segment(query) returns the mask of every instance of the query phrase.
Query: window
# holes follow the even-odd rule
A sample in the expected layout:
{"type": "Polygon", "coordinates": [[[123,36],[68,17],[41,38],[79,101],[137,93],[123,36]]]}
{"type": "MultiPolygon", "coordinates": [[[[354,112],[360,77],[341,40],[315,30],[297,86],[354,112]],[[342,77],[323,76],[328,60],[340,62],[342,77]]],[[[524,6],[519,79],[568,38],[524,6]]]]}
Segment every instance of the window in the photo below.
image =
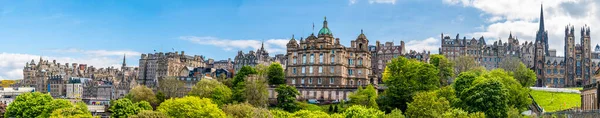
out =
{"type": "Polygon", "coordinates": [[[296,74],[296,68],[292,68],[293,72],[292,70],[293,74],[296,74]]]}
{"type": "Polygon", "coordinates": [[[295,57],[292,59],[294,65],[295,63],[296,65],[297,59],[295,57]]]}
{"type": "Polygon", "coordinates": [[[290,83],[295,84],[296,84],[295,79],[290,80],[293,81],[290,83]]]}
{"type": "Polygon", "coordinates": [[[323,55],[322,52],[319,56],[319,63],[323,63],[323,55]]]}
{"type": "Polygon", "coordinates": [[[322,78],[318,78],[318,84],[322,84],[322,78]]]}
{"type": "Polygon", "coordinates": [[[309,84],[312,84],[313,82],[313,78],[309,78],[309,84]]]}
{"type": "Polygon", "coordinates": [[[313,67],[311,65],[309,68],[309,73],[313,73],[313,67]]]}
{"type": "Polygon", "coordinates": [[[348,61],[349,65],[353,65],[353,60],[352,59],[348,59],[348,61]]]}
{"type": "Polygon", "coordinates": [[[551,73],[551,69],[547,69],[547,72],[546,73],[550,74],[551,73]]]}
{"type": "Polygon", "coordinates": [[[335,63],[335,57],[333,56],[331,56],[330,60],[332,64],[335,63]]]}
{"type": "Polygon", "coordinates": [[[330,82],[328,83],[333,84],[334,82],[334,78],[330,78],[330,82]]]}
{"type": "Polygon", "coordinates": [[[330,73],[334,73],[335,72],[335,68],[334,67],[330,67],[330,73]]]}
{"type": "Polygon", "coordinates": [[[353,74],[353,70],[352,69],[348,69],[348,75],[352,75],[353,74]]]}
{"type": "Polygon", "coordinates": [[[301,80],[301,84],[305,84],[305,79],[303,77],[301,80]]]}
{"type": "Polygon", "coordinates": [[[303,64],[306,64],[306,59],[307,61],[306,56],[307,55],[303,55],[302,60],[303,64]]]}
{"type": "Polygon", "coordinates": [[[302,67],[301,72],[302,70],[302,74],[304,74],[306,69],[304,68],[306,67],[302,67]]]}
{"type": "Polygon", "coordinates": [[[314,54],[311,54],[310,57],[310,63],[313,64],[314,62],[314,54]]]}
{"type": "Polygon", "coordinates": [[[350,79],[349,84],[349,85],[353,85],[354,84],[352,79],[351,81],[350,79]]]}
{"type": "Polygon", "coordinates": [[[362,65],[362,59],[359,59],[359,61],[358,65],[362,65]]]}
{"type": "Polygon", "coordinates": [[[323,67],[321,66],[319,66],[319,73],[323,73],[323,67]]]}
{"type": "Polygon", "coordinates": [[[361,85],[361,81],[360,80],[356,83],[360,86],[361,85]]]}
{"type": "Polygon", "coordinates": [[[358,70],[358,75],[361,75],[362,74],[362,70],[358,70]]]}

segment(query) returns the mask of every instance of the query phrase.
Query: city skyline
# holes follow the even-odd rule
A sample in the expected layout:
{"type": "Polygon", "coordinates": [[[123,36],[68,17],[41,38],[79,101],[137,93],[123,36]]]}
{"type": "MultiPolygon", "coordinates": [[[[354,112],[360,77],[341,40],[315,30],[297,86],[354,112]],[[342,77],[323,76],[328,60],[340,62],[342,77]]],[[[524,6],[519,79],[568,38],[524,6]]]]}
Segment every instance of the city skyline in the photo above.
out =
{"type": "MultiPolygon", "coordinates": [[[[373,45],[376,40],[382,41],[407,42],[407,50],[427,50],[437,53],[440,46],[439,33],[452,36],[458,33],[468,38],[484,36],[489,44],[499,38],[505,41],[510,33],[524,41],[533,41],[537,32],[540,3],[544,4],[546,28],[549,35],[550,49],[556,49],[558,54],[562,55],[564,37],[563,28],[569,24],[579,28],[586,24],[592,28],[592,39],[600,34],[593,29],[600,24],[600,3],[590,0],[569,2],[563,1],[536,1],[434,0],[423,1],[417,0],[402,1],[390,0],[341,0],[324,2],[304,1],[229,1],[186,3],[142,2],[145,4],[133,5],[141,2],[128,3],[100,1],[102,3],[88,3],[66,2],[48,3],[44,1],[30,2],[5,2],[0,8],[0,32],[3,44],[0,48],[0,79],[20,79],[24,64],[33,59],[37,61],[40,57],[64,63],[83,63],[97,67],[120,67],[123,54],[127,56],[128,65],[137,66],[141,54],[145,53],[183,51],[192,55],[200,55],[217,60],[221,60],[234,57],[238,50],[249,51],[259,49],[262,41],[271,55],[285,53],[285,45],[294,34],[296,39],[306,37],[320,28],[323,17],[327,16],[333,35],[340,38],[342,44],[347,46],[363,29],[373,45]],[[405,7],[417,5],[421,7],[405,7]],[[207,18],[202,16],[212,16],[207,18]]],[[[592,40],[592,47],[600,42],[592,40]]]]}

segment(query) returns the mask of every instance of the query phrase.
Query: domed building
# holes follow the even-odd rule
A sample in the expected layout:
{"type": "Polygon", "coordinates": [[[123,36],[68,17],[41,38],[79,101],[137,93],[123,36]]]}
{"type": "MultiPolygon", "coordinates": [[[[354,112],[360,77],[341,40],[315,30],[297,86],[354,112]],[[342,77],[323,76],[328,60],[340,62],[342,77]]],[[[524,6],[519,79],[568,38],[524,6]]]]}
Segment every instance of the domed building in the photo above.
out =
{"type": "MultiPolygon", "coordinates": [[[[286,56],[288,60],[287,61],[286,74],[287,84],[291,86],[295,86],[300,93],[299,99],[303,100],[310,99],[314,99],[322,101],[326,101],[343,100],[348,99],[349,94],[355,91],[360,86],[365,86],[369,84],[376,84],[377,80],[374,80],[371,75],[371,55],[368,46],[369,40],[362,31],[356,39],[350,41],[351,46],[347,47],[340,44],[340,39],[334,37],[332,32],[329,28],[326,18],[323,22],[323,26],[319,31],[317,35],[313,33],[309,35],[306,39],[302,38],[297,42],[293,35],[288,43],[286,56]]],[[[276,94],[270,94],[270,98],[274,98],[276,94]]]]}

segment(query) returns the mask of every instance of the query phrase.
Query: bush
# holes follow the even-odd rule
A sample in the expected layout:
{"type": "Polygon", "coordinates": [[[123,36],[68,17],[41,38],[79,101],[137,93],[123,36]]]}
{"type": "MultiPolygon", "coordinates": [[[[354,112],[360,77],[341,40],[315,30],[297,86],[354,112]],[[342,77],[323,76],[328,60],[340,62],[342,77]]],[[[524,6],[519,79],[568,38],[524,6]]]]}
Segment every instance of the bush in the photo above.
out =
{"type": "Polygon", "coordinates": [[[385,113],[379,110],[372,108],[366,108],[365,106],[355,105],[346,109],[343,114],[345,115],[343,116],[354,118],[376,118],[383,117],[385,113]]]}
{"type": "Polygon", "coordinates": [[[159,111],[171,117],[184,118],[182,117],[191,118],[200,118],[204,117],[221,118],[225,118],[226,114],[215,104],[209,99],[205,98],[201,98],[190,96],[185,96],[187,97],[180,98],[170,99],[163,102],[157,109],[159,111]]]}
{"type": "Polygon", "coordinates": [[[237,118],[256,118],[260,117],[261,118],[266,117],[270,117],[272,116],[268,109],[261,108],[257,108],[248,103],[242,103],[240,104],[232,104],[224,105],[222,109],[223,109],[223,113],[224,112],[229,116],[237,118]]]}

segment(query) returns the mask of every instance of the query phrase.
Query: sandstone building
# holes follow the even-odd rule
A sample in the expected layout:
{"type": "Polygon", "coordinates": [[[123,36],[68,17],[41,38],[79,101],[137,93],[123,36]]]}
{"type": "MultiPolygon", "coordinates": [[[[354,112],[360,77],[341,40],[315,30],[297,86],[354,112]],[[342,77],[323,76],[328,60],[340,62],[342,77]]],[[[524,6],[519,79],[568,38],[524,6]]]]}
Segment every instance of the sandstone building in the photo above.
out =
{"type": "Polygon", "coordinates": [[[197,67],[206,67],[206,62],[205,64],[204,56],[196,55],[193,56],[185,55],[184,51],[181,51],[181,55],[179,52],[168,52],[166,53],[160,52],[152,54],[142,54],[139,63],[139,72],[138,76],[137,83],[144,85],[150,88],[155,88],[158,84],[158,79],[162,79],[171,76],[187,76],[190,70],[197,67]]]}

